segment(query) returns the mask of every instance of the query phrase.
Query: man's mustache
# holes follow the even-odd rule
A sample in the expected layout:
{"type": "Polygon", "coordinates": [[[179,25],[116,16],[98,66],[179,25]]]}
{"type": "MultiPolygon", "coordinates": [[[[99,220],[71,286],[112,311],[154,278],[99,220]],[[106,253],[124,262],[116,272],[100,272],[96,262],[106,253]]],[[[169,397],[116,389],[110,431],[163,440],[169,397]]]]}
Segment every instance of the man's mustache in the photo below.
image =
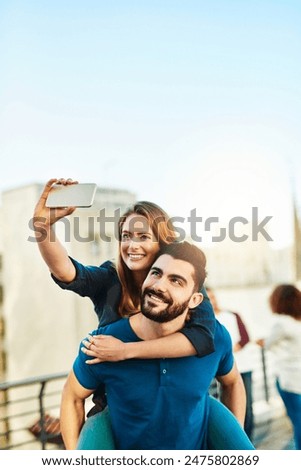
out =
{"type": "Polygon", "coordinates": [[[143,293],[143,300],[147,294],[149,295],[153,295],[155,296],[164,302],[164,303],[171,304],[172,302],[170,298],[160,292],[157,291],[153,289],[147,288],[146,288],[143,293]]]}

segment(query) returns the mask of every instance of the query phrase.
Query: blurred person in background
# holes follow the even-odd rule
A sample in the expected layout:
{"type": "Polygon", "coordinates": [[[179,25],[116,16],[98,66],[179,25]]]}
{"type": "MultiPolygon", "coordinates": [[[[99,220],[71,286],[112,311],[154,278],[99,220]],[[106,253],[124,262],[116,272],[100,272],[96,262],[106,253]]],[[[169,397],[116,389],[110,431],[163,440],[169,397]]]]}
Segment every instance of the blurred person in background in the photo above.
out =
{"type": "Polygon", "coordinates": [[[206,290],[214,310],[216,317],[227,329],[230,334],[232,340],[233,350],[238,369],[242,377],[245,387],[247,400],[246,407],[246,413],[244,425],[244,429],[251,441],[252,439],[253,429],[254,425],[253,408],[252,377],[253,361],[247,346],[245,345],[250,345],[250,338],[246,327],[240,315],[227,309],[222,309],[219,305],[215,293],[211,287],[206,286],[206,290]]]}
{"type": "Polygon", "coordinates": [[[299,289],[293,285],[289,284],[283,284],[277,286],[272,292],[269,299],[270,306],[275,318],[269,334],[265,339],[258,340],[257,343],[273,353],[277,367],[276,380],[276,386],[285,407],[288,416],[292,423],[294,434],[295,446],[297,450],[301,450],[301,293],[299,289]]]}

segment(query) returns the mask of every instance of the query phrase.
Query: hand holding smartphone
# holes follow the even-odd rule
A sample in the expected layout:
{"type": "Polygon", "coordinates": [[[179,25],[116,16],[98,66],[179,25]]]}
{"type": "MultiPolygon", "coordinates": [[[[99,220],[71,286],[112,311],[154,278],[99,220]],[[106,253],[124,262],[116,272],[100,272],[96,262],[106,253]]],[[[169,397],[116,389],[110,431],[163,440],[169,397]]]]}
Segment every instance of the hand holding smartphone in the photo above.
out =
{"type": "Polygon", "coordinates": [[[57,184],[53,185],[49,194],[46,201],[46,207],[51,208],[74,207],[81,207],[85,208],[92,206],[96,193],[97,185],[93,183],[79,183],[75,184],[68,184],[70,185],[57,184]]]}

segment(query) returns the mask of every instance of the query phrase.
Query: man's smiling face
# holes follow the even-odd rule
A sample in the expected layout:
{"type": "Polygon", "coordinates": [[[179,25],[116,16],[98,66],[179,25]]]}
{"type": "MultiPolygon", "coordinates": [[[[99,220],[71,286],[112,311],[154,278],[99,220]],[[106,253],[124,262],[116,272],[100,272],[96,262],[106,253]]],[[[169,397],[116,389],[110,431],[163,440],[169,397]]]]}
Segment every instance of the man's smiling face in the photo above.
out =
{"type": "Polygon", "coordinates": [[[141,310],[144,316],[159,323],[164,323],[170,321],[187,312],[189,308],[193,308],[194,305],[190,304],[195,288],[194,273],[194,269],[192,265],[186,261],[175,259],[171,256],[167,254],[162,254],[154,263],[149,273],[142,286],[142,295],[141,310]]]}

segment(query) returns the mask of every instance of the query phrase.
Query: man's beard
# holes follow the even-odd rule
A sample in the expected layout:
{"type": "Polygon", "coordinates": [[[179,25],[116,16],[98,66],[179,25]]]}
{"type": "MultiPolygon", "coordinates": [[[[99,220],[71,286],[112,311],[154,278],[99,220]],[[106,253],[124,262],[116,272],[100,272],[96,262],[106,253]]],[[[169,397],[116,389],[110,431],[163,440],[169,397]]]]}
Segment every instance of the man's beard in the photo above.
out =
{"type": "Polygon", "coordinates": [[[184,313],[188,306],[190,298],[189,298],[183,303],[179,304],[174,302],[168,297],[168,298],[162,294],[155,291],[156,290],[146,288],[142,294],[141,311],[145,317],[155,322],[160,323],[164,323],[169,322],[175,319],[184,313]],[[161,311],[157,313],[154,311],[158,308],[157,304],[156,307],[148,306],[145,298],[147,294],[152,294],[164,301],[167,305],[166,309],[161,311]]]}

